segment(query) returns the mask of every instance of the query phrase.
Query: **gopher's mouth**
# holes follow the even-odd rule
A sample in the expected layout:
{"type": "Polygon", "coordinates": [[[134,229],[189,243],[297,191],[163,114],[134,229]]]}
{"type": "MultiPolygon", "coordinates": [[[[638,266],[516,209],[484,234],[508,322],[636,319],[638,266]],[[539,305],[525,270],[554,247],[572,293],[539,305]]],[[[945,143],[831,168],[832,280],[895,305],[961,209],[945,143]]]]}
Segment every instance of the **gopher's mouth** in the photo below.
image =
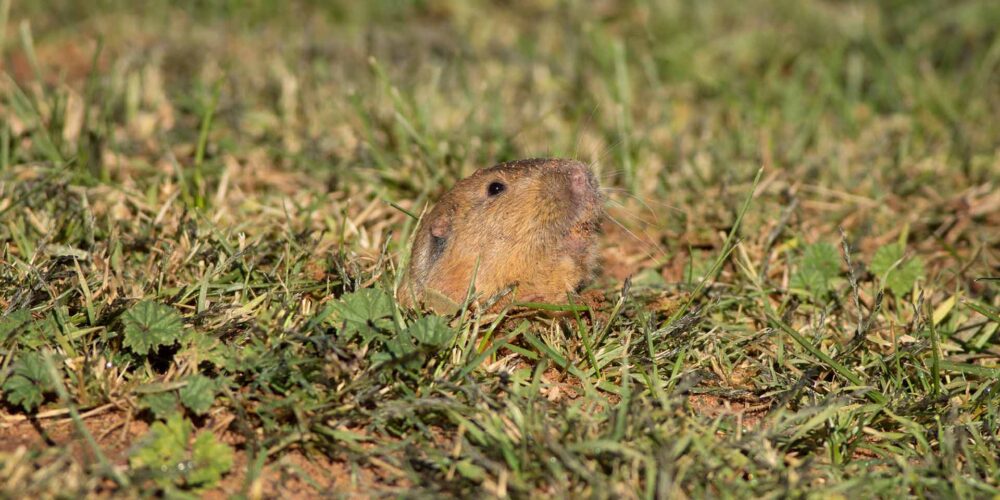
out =
{"type": "Polygon", "coordinates": [[[597,236],[601,230],[600,220],[603,212],[598,209],[582,213],[576,222],[570,227],[565,236],[565,241],[567,249],[573,254],[585,253],[595,244],[597,236]]]}
{"type": "Polygon", "coordinates": [[[571,233],[579,233],[593,236],[599,233],[601,229],[600,218],[601,220],[601,212],[596,212],[591,216],[577,222],[571,230],[571,233]]]}

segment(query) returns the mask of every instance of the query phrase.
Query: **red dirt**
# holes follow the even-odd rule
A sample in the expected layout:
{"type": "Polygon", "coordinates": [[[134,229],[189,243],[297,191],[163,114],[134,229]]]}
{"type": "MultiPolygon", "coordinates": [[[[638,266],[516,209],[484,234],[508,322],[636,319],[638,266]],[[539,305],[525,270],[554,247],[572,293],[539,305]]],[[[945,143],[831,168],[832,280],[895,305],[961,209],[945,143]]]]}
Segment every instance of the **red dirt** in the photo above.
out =
{"type": "Polygon", "coordinates": [[[727,399],[707,394],[698,394],[688,397],[688,406],[698,414],[709,417],[715,417],[724,415],[737,417],[745,430],[757,427],[765,415],[769,404],[752,404],[747,402],[727,399]]]}
{"type": "MultiPolygon", "coordinates": [[[[356,483],[351,481],[351,467],[343,462],[331,460],[319,454],[305,455],[297,450],[291,450],[265,465],[258,479],[247,485],[247,474],[251,455],[239,447],[242,437],[224,431],[221,440],[237,446],[232,470],[216,487],[202,494],[203,498],[227,498],[239,494],[246,494],[252,497],[304,498],[333,493],[351,496],[363,496],[378,484],[378,476],[368,467],[360,467],[356,483]]],[[[82,471],[95,462],[95,457],[78,434],[70,418],[58,418],[23,420],[0,414],[0,456],[17,452],[21,448],[37,450],[53,446],[63,446],[82,471]]],[[[85,426],[97,441],[101,450],[114,465],[127,468],[130,449],[148,430],[149,425],[142,421],[128,419],[125,412],[111,410],[85,419],[85,426]]]]}

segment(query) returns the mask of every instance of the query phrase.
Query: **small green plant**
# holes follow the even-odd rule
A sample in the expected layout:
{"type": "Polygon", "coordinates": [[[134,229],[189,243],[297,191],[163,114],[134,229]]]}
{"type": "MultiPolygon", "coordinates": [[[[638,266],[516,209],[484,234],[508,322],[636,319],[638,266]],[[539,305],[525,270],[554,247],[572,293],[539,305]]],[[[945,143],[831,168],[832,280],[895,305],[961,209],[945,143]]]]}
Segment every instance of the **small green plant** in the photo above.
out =
{"type": "Polygon", "coordinates": [[[455,334],[453,330],[449,328],[446,319],[442,317],[434,315],[427,315],[416,320],[408,326],[405,332],[421,345],[434,348],[441,348],[445,346],[454,339],[455,334]]]}
{"type": "Polygon", "coordinates": [[[16,405],[20,405],[27,411],[32,411],[42,403],[45,394],[54,390],[41,355],[35,352],[24,352],[14,365],[13,373],[4,383],[2,388],[7,401],[16,405]]]}
{"type": "Polygon", "coordinates": [[[900,297],[912,290],[916,283],[924,277],[924,264],[921,258],[915,256],[906,259],[904,243],[897,242],[880,247],[875,253],[870,264],[870,271],[878,278],[885,288],[891,291],[895,296],[900,297]]]}
{"type": "Polygon", "coordinates": [[[143,395],[140,400],[141,407],[150,411],[158,419],[166,419],[178,412],[182,406],[195,415],[203,415],[207,413],[214,402],[219,386],[219,381],[200,374],[190,375],[185,379],[179,389],[170,389],[163,387],[158,390],[143,395]]]}
{"type": "Polygon", "coordinates": [[[202,375],[194,375],[188,377],[186,385],[179,390],[179,398],[181,403],[187,408],[197,415],[203,415],[208,412],[214,402],[217,386],[216,381],[202,375]]]}
{"type": "Polygon", "coordinates": [[[158,393],[148,394],[143,396],[140,401],[141,407],[149,410],[158,419],[165,419],[179,411],[179,399],[177,395],[174,391],[167,391],[158,393]]]}
{"type": "Polygon", "coordinates": [[[393,302],[391,296],[383,290],[374,288],[368,288],[344,295],[335,307],[338,313],[337,320],[341,329],[341,334],[348,340],[359,334],[364,342],[368,342],[381,331],[385,331],[393,327],[392,317],[393,309],[393,302]]]}
{"type": "Polygon", "coordinates": [[[831,243],[820,242],[808,245],[804,248],[796,271],[792,278],[791,286],[808,291],[810,295],[816,298],[821,298],[827,295],[831,288],[831,283],[840,273],[840,263],[838,254],[836,249],[831,243]]]}
{"type": "Polygon", "coordinates": [[[4,342],[9,337],[13,336],[29,326],[32,322],[32,318],[30,312],[26,310],[18,310],[0,319],[0,342],[4,342]]]}
{"type": "Polygon", "coordinates": [[[389,339],[385,343],[388,353],[380,353],[374,359],[378,361],[384,361],[390,359],[396,359],[407,360],[405,364],[409,367],[419,366],[419,360],[413,356],[424,349],[433,349],[438,350],[444,347],[455,338],[455,333],[448,325],[445,319],[438,316],[431,315],[422,317],[416,320],[398,334],[389,339]]]}
{"type": "Polygon", "coordinates": [[[33,350],[45,345],[48,339],[52,339],[58,330],[58,326],[50,313],[39,319],[34,319],[30,311],[23,309],[12,312],[0,320],[0,342],[4,342],[7,338],[16,339],[18,344],[29,349],[33,350]]]}
{"type": "Polygon", "coordinates": [[[164,422],[154,423],[138,448],[129,459],[130,465],[135,469],[146,471],[152,477],[154,482],[169,495],[180,490],[197,490],[213,486],[231,469],[233,462],[233,449],[227,445],[219,442],[211,432],[201,432],[193,440],[194,426],[179,413],[174,413],[164,422]]]}
{"type": "Polygon", "coordinates": [[[180,339],[183,332],[183,324],[180,316],[174,309],[169,306],[150,301],[140,301],[123,314],[124,332],[124,345],[137,354],[144,355],[160,346],[171,345],[175,343],[180,339]]]}
{"type": "Polygon", "coordinates": [[[861,9],[833,9],[825,2],[683,2],[683,8],[663,8],[663,2],[499,2],[472,0],[404,2],[186,0],[175,2],[0,0],[0,38],[5,72],[0,81],[0,498],[261,496],[564,497],[928,497],[993,498],[1000,493],[998,367],[1000,300],[994,256],[1000,98],[996,0],[869,2],[861,9]],[[494,163],[540,155],[573,157],[591,165],[607,200],[599,274],[571,304],[427,317],[399,309],[391,295],[420,217],[459,179],[494,163]],[[499,20],[504,29],[476,29],[476,16],[499,20]]]}

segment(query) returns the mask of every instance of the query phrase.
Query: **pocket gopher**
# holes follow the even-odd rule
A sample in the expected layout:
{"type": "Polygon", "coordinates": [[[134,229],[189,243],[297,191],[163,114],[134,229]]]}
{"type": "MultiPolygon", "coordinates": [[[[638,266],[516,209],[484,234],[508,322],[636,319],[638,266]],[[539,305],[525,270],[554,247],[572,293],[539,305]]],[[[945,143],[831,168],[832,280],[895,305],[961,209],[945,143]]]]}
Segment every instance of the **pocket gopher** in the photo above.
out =
{"type": "Polygon", "coordinates": [[[473,294],[477,301],[487,301],[509,288],[514,291],[503,300],[557,303],[566,301],[568,293],[575,293],[591,279],[597,263],[597,238],[603,202],[596,178],[588,166],[578,161],[561,159],[524,159],[481,169],[455,184],[422,219],[417,229],[409,266],[400,289],[399,299],[403,305],[414,306],[419,302],[437,312],[451,312],[464,301],[474,278],[473,294]]]}

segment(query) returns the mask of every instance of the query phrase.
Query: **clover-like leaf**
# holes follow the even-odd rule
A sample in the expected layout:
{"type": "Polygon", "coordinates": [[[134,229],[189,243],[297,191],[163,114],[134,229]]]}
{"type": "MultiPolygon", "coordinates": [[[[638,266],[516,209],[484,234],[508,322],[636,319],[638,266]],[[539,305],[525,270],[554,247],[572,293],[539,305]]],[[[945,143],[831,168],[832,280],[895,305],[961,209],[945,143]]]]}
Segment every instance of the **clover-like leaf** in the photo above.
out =
{"type": "Polygon", "coordinates": [[[165,422],[155,422],[149,432],[143,439],[141,446],[131,455],[129,462],[133,469],[146,469],[151,473],[157,485],[169,492],[174,488],[201,489],[211,487],[227,472],[231,469],[234,455],[231,447],[219,442],[211,432],[201,432],[189,448],[190,438],[194,431],[194,426],[179,413],[175,413],[165,422]]]}
{"type": "Polygon", "coordinates": [[[36,350],[47,344],[50,339],[58,335],[59,327],[52,314],[48,314],[38,320],[33,317],[29,310],[21,309],[12,312],[0,320],[0,343],[10,337],[17,336],[17,343],[21,346],[32,350],[36,350]]]}
{"type": "Polygon", "coordinates": [[[156,418],[161,419],[165,419],[178,412],[179,408],[179,398],[172,390],[164,392],[149,394],[143,396],[140,401],[142,407],[147,408],[151,411],[156,418]]]}
{"type": "Polygon", "coordinates": [[[348,339],[360,334],[364,341],[369,341],[382,330],[389,330],[394,326],[391,319],[393,311],[393,304],[391,296],[382,289],[364,289],[344,295],[337,307],[339,323],[343,325],[342,334],[348,339]]]}
{"type": "Polygon", "coordinates": [[[160,487],[168,487],[181,480],[181,470],[178,466],[186,460],[188,441],[193,430],[193,425],[179,413],[175,413],[165,422],[155,422],[143,439],[140,447],[131,455],[129,462],[132,468],[137,469],[146,468],[154,473],[155,481],[160,487]]]}
{"type": "Polygon", "coordinates": [[[150,301],[142,301],[133,306],[123,314],[124,332],[124,345],[137,354],[144,355],[161,346],[174,344],[183,334],[183,325],[180,315],[170,306],[150,301]]]}
{"type": "Polygon", "coordinates": [[[898,297],[903,295],[912,290],[917,281],[923,278],[925,269],[923,261],[918,257],[904,259],[905,251],[903,244],[897,242],[880,247],[873,256],[870,266],[870,271],[879,278],[885,287],[898,297]]]}
{"type": "Polygon", "coordinates": [[[411,337],[421,344],[432,347],[442,347],[454,339],[455,333],[448,325],[446,320],[440,316],[432,315],[419,318],[408,326],[407,330],[411,337]]]}
{"type": "Polygon", "coordinates": [[[407,328],[385,340],[385,351],[375,353],[372,361],[381,362],[395,361],[402,363],[397,366],[409,369],[419,368],[423,361],[422,351],[438,349],[444,347],[454,339],[455,333],[448,325],[446,320],[440,316],[429,315],[420,318],[411,323],[407,328]]]}
{"type": "Polygon", "coordinates": [[[3,391],[8,402],[22,406],[26,411],[30,411],[38,407],[42,403],[45,393],[53,391],[52,384],[43,359],[38,353],[30,352],[21,355],[14,366],[13,373],[3,384],[3,391]]]}
{"type": "Polygon", "coordinates": [[[188,484],[196,487],[211,486],[218,482],[231,468],[233,464],[234,454],[232,448],[216,439],[215,435],[209,432],[202,432],[195,440],[192,451],[193,468],[188,478],[188,484]]]}
{"type": "Polygon", "coordinates": [[[196,414],[201,415],[207,413],[214,401],[217,387],[216,383],[213,379],[200,375],[194,375],[187,378],[187,384],[179,390],[179,396],[182,404],[196,414]]]}
{"type": "Polygon", "coordinates": [[[825,296],[829,291],[831,281],[839,275],[840,271],[839,257],[836,249],[832,244],[821,242],[806,246],[800,259],[798,268],[792,278],[792,287],[808,290],[815,297],[825,296]]]}
{"type": "Polygon", "coordinates": [[[404,358],[416,352],[418,348],[409,332],[405,330],[385,341],[385,345],[392,357],[397,359],[404,358]]]}
{"type": "Polygon", "coordinates": [[[22,309],[11,312],[11,313],[0,319],[0,342],[2,342],[9,336],[21,331],[29,325],[33,320],[31,314],[28,310],[22,309]]]}

